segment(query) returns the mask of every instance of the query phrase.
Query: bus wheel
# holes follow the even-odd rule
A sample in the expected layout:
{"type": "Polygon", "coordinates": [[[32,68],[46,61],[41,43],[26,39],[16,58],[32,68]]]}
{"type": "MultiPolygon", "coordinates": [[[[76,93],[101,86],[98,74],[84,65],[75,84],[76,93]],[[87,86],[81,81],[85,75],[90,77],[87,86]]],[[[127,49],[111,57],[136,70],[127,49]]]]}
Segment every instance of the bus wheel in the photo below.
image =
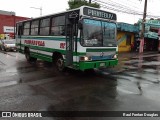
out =
{"type": "Polygon", "coordinates": [[[61,72],[65,70],[64,61],[62,57],[60,56],[56,59],[55,63],[57,70],[61,72]]]}
{"type": "Polygon", "coordinates": [[[36,62],[37,58],[34,58],[30,56],[30,52],[28,48],[27,48],[25,52],[25,56],[28,62],[36,62]]]}

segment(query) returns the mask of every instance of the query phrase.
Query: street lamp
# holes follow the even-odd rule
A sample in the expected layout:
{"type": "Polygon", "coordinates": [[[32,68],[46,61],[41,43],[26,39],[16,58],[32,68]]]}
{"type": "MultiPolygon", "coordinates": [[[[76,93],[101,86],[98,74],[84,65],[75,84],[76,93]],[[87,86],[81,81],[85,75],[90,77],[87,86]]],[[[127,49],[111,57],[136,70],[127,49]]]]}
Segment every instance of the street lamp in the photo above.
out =
{"type": "Polygon", "coordinates": [[[42,16],[42,7],[39,8],[35,7],[29,7],[35,9],[39,9],[40,11],[40,16],[42,16]]]}

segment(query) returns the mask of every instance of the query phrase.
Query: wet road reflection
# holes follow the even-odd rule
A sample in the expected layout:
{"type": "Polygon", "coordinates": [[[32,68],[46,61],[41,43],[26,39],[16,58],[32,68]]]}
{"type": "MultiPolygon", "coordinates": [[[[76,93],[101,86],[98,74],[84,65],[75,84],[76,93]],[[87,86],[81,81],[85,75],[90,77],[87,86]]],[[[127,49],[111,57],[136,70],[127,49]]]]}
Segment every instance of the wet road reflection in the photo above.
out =
{"type": "Polygon", "coordinates": [[[160,108],[159,101],[160,103],[160,89],[159,85],[160,77],[159,73],[160,71],[160,54],[144,55],[139,55],[135,57],[127,57],[120,56],[120,62],[118,66],[114,68],[105,69],[97,70],[92,73],[86,73],[72,70],[68,69],[66,73],[59,73],[53,68],[52,64],[38,60],[37,63],[27,63],[24,56],[17,53],[9,53],[13,55],[0,54],[0,105],[0,110],[20,110],[51,111],[123,111],[152,110],[159,110],[160,108]],[[11,101],[17,101],[14,103],[11,101]],[[1,64],[2,62],[5,64],[1,64]]]}
{"type": "Polygon", "coordinates": [[[77,111],[80,110],[84,111],[98,110],[110,110],[115,108],[108,105],[111,104],[110,100],[112,100],[112,104],[116,104],[116,95],[117,97],[116,87],[117,85],[116,80],[106,80],[103,78],[99,78],[98,83],[95,81],[97,81],[95,77],[93,75],[93,77],[85,79],[82,80],[82,78],[76,79],[72,77],[64,80],[65,81],[61,81],[61,84],[55,86],[54,83],[50,85],[54,87],[48,91],[52,91],[56,96],[61,102],[60,103],[49,107],[48,109],[49,111],[62,110],[73,110],[77,111]]]}

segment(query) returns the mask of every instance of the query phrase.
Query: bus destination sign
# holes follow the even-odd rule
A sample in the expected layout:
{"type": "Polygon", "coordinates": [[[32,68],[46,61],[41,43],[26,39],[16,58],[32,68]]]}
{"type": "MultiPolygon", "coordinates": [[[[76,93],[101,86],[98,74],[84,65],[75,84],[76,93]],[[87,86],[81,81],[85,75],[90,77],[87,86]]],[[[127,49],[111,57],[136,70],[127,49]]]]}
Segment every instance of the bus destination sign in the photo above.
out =
{"type": "Polygon", "coordinates": [[[90,8],[84,7],[83,10],[83,14],[89,16],[93,17],[97,17],[111,20],[116,20],[117,19],[116,14],[104,11],[90,8]]]}

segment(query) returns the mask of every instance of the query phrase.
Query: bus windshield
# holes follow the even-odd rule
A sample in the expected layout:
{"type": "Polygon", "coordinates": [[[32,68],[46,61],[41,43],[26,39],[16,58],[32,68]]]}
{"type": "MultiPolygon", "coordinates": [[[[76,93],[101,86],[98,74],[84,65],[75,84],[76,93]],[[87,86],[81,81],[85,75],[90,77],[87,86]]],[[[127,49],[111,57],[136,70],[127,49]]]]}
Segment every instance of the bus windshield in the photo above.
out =
{"type": "Polygon", "coordinates": [[[116,44],[116,24],[111,22],[97,20],[89,19],[83,19],[83,26],[82,37],[81,42],[82,46],[99,47],[114,47],[118,46],[116,44]]]}

